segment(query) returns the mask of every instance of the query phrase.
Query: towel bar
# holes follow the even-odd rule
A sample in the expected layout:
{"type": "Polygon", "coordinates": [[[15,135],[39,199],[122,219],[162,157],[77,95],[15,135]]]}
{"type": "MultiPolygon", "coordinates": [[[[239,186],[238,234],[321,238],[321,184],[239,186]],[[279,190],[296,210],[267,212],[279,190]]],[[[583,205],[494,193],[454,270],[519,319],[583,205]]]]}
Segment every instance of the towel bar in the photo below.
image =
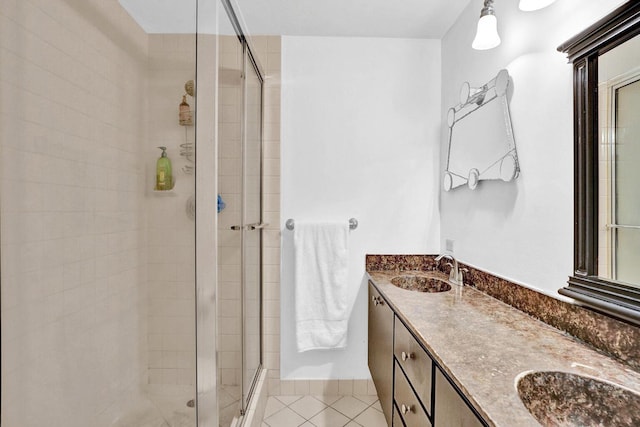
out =
{"type": "MultiPolygon", "coordinates": [[[[295,226],[295,220],[290,218],[286,221],[285,225],[288,230],[294,230],[295,226]]],[[[355,230],[358,226],[358,220],[354,218],[350,218],[349,221],[349,227],[351,230],[355,230]]]]}

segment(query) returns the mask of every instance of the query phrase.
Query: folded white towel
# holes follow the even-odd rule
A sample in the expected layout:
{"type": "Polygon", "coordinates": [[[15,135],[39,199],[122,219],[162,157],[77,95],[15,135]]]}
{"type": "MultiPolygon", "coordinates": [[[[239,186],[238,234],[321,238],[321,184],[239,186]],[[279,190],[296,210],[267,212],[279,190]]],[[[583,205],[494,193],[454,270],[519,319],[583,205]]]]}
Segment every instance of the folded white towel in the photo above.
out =
{"type": "Polygon", "coordinates": [[[301,352],[317,349],[341,348],[346,347],[348,318],[347,284],[348,278],[348,237],[349,231],[347,223],[312,223],[296,222],[294,231],[295,275],[295,311],[297,350],[301,352]]]}

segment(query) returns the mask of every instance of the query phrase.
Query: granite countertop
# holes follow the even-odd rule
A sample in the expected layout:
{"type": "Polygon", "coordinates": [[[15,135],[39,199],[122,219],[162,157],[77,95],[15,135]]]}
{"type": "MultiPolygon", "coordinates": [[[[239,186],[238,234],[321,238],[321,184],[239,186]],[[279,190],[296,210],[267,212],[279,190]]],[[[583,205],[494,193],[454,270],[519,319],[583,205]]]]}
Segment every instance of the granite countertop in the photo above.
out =
{"type": "Polygon", "coordinates": [[[450,292],[426,293],[402,289],[391,284],[390,279],[400,274],[412,274],[445,276],[438,272],[418,272],[368,271],[369,275],[374,284],[398,314],[421,340],[438,364],[445,370],[482,416],[490,425],[508,427],[540,426],[521,402],[515,387],[516,378],[525,371],[560,371],[574,373],[616,383],[637,391],[640,390],[640,374],[617,361],[596,351],[558,330],[510,306],[471,287],[452,285],[450,292]]]}

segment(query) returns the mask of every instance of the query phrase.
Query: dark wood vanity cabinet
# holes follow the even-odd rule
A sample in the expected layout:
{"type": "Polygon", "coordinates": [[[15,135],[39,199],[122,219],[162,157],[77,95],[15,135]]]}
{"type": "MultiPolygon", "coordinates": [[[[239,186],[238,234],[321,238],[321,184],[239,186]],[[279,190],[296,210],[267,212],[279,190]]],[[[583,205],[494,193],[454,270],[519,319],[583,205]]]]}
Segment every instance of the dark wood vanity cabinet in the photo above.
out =
{"type": "Polygon", "coordinates": [[[435,371],[435,395],[436,395],[434,412],[435,414],[434,427],[481,427],[485,425],[480,421],[444,375],[438,367],[435,371]]]}
{"type": "Polygon", "coordinates": [[[368,366],[378,394],[379,400],[388,424],[391,426],[392,406],[393,364],[393,336],[394,312],[370,282],[369,287],[369,299],[368,316],[369,320],[368,333],[368,366]]]}
{"type": "Polygon", "coordinates": [[[370,282],[369,291],[368,363],[388,425],[395,427],[479,427],[488,425],[480,419],[423,346],[370,282]]]}

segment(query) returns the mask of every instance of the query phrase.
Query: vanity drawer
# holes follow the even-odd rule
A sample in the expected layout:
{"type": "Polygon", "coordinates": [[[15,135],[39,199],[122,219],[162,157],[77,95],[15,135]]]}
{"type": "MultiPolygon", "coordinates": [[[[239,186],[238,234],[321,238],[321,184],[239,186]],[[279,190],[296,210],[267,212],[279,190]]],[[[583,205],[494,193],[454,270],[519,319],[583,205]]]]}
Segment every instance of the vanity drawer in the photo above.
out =
{"type": "Polygon", "coordinates": [[[395,371],[394,390],[395,410],[399,412],[399,415],[406,427],[430,427],[431,423],[418,398],[412,389],[407,379],[396,361],[395,371]]]}
{"type": "Polygon", "coordinates": [[[398,407],[394,404],[393,411],[393,427],[406,427],[400,415],[400,411],[398,407]]]}
{"type": "Polygon", "coordinates": [[[398,363],[402,368],[406,375],[428,412],[432,411],[431,410],[432,370],[432,360],[401,321],[396,318],[395,327],[394,355],[398,363]]]}

